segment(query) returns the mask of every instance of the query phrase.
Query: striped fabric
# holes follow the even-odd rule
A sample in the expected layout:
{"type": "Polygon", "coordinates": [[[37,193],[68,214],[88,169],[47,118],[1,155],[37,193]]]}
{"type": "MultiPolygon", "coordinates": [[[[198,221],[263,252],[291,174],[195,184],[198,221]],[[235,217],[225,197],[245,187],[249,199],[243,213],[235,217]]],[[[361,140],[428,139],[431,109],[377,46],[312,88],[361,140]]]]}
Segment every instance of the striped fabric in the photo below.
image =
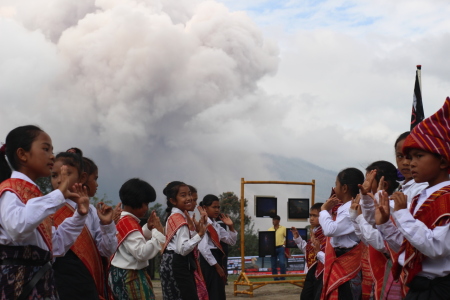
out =
{"type": "Polygon", "coordinates": [[[114,299],[127,300],[139,300],[143,299],[154,300],[155,298],[150,278],[145,269],[137,270],[130,270],[118,268],[111,265],[109,276],[109,283],[112,288],[114,299]]]}
{"type": "Polygon", "coordinates": [[[405,141],[402,149],[403,153],[407,153],[410,149],[415,148],[438,154],[450,161],[450,98],[447,97],[442,108],[436,112],[436,113],[424,120],[413,129],[405,141]]]}

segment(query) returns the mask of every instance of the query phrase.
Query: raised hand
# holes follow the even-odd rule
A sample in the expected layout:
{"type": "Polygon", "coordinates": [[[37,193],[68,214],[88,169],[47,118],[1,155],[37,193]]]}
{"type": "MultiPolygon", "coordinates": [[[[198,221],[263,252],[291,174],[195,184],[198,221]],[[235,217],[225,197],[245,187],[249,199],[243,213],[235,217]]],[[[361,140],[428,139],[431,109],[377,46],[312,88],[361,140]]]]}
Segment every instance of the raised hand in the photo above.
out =
{"type": "Polygon", "coordinates": [[[220,220],[230,228],[230,231],[235,231],[233,222],[229,216],[224,214],[220,214],[219,216],[220,220]]]}
{"type": "Polygon", "coordinates": [[[293,235],[293,236],[295,239],[299,237],[299,234],[296,228],[295,227],[291,227],[291,231],[293,235]]]}
{"type": "Polygon", "coordinates": [[[407,207],[407,196],[401,192],[396,192],[391,196],[395,203],[394,206],[394,211],[397,211],[401,209],[406,209],[407,207]]]}
{"type": "Polygon", "coordinates": [[[102,202],[98,202],[96,207],[97,209],[97,214],[100,220],[100,223],[103,225],[111,224],[113,221],[113,212],[114,214],[112,207],[107,205],[102,202]]]}
{"type": "Polygon", "coordinates": [[[311,240],[311,243],[313,247],[314,251],[314,252],[317,256],[317,253],[321,251],[321,245],[319,240],[315,238],[311,240]]]}
{"type": "Polygon", "coordinates": [[[77,210],[80,215],[84,215],[88,214],[89,210],[89,195],[88,197],[87,187],[82,185],[81,183],[76,183],[72,188],[73,192],[71,192],[71,200],[72,200],[77,203],[77,210]]]}
{"type": "Polygon", "coordinates": [[[147,226],[149,230],[155,229],[162,233],[163,233],[163,227],[158,216],[157,217],[156,211],[152,211],[147,221],[147,226]]]}
{"type": "Polygon", "coordinates": [[[330,210],[339,203],[339,200],[335,194],[334,194],[322,205],[321,210],[325,210],[329,211],[330,210]]]}
{"type": "Polygon", "coordinates": [[[116,206],[113,211],[113,219],[115,223],[116,225],[120,219],[122,211],[122,204],[120,201],[116,206]]]}
{"type": "Polygon", "coordinates": [[[185,210],[184,213],[186,217],[188,225],[188,227],[190,231],[195,231],[197,226],[198,222],[196,222],[195,217],[195,212],[192,217],[189,215],[188,211],[185,210]]]}
{"type": "Polygon", "coordinates": [[[383,175],[380,179],[377,190],[378,191],[376,192],[381,191],[385,189],[384,186],[385,184],[384,177],[383,175]]]}
{"type": "Polygon", "coordinates": [[[379,202],[381,203],[377,203],[377,201],[374,201],[375,207],[375,222],[377,225],[381,225],[385,223],[389,220],[390,216],[390,211],[389,198],[387,192],[383,191],[380,193],[380,197],[379,202]]]}
{"type": "Polygon", "coordinates": [[[208,216],[205,209],[203,207],[199,206],[198,205],[198,209],[200,213],[200,217],[199,221],[202,220],[203,220],[205,224],[207,224],[208,218],[208,216]]]}
{"type": "Polygon", "coordinates": [[[358,195],[352,200],[352,203],[350,209],[352,209],[356,211],[357,215],[358,216],[363,213],[361,208],[360,201],[361,197],[360,194],[356,194],[358,195]]]}
{"type": "Polygon", "coordinates": [[[376,174],[377,172],[376,169],[372,170],[366,176],[365,180],[361,186],[359,183],[358,187],[359,187],[362,194],[365,195],[372,192],[372,186],[376,176],[376,174]]]}
{"type": "Polygon", "coordinates": [[[61,181],[58,187],[58,188],[62,193],[65,199],[70,199],[76,202],[73,198],[78,198],[79,195],[76,192],[73,188],[74,187],[70,187],[70,180],[68,176],[68,167],[64,164],[61,168],[61,181]]]}

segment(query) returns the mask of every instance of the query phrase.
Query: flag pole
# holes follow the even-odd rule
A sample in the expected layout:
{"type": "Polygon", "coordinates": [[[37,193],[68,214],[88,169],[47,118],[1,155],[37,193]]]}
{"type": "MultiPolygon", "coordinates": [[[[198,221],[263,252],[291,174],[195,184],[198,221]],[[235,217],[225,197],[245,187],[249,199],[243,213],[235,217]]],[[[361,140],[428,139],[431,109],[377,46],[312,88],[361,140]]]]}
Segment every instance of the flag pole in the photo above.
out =
{"type": "Polygon", "coordinates": [[[417,68],[417,72],[419,84],[421,94],[423,94],[422,90],[421,75],[421,65],[417,65],[416,68],[417,68]]]}

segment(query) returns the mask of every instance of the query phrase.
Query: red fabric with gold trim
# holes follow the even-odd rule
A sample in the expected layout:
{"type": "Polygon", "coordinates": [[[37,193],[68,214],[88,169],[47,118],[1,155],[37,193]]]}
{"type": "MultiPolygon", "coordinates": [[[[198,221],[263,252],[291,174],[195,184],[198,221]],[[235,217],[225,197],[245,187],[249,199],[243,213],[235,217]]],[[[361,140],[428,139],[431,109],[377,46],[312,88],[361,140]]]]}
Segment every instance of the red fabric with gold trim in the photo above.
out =
{"type": "Polygon", "coordinates": [[[220,243],[220,239],[218,234],[214,226],[207,226],[207,231],[214,245],[224,254],[225,254],[222,247],[220,243]]]}
{"type": "Polygon", "coordinates": [[[119,248],[122,243],[128,236],[130,234],[133,232],[138,231],[143,235],[143,231],[141,226],[140,225],[140,224],[136,219],[129,215],[124,215],[126,216],[121,217],[119,221],[116,225],[116,228],[118,232],[117,234],[118,244],[117,248],[119,248]]]}
{"type": "Polygon", "coordinates": [[[325,258],[326,256],[323,278],[323,288],[321,298],[325,300],[329,299],[338,300],[338,287],[344,283],[355,277],[356,273],[360,271],[361,267],[361,263],[362,251],[364,246],[362,242],[361,242],[350,251],[338,257],[336,257],[335,251],[330,242],[331,238],[328,236],[325,252],[325,258]]]}
{"type": "MultiPolygon", "coordinates": [[[[14,193],[25,205],[30,199],[43,196],[42,192],[41,192],[37,186],[22,179],[16,178],[11,178],[4,181],[0,184],[0,196],[6,191],[14,193]]],[[[43,221],[37,228],[49,250],[52,252],[52,232],[53,220],[52,216],[49,216],[43,220],[43,221]]]]}
{"type": "MultiPolygon", "coordinates": [[[[102,300],[106,297],[105,292],[104,271],[101,256],[99,252],[95,241],[86,225],[85,225],[75,242],[70,249],[73,251],[86,267],[93,278],[99,295],[102,300]]],[[[72,217],[75,211],[71,205],[67,204],[57,211],[54,215],[55,226],[59,226],[66,218],[72,217]]]]}
{"type": "MultiPolygon", "coordinates": [[[[361,261],[361,265],[362,277],[361,281],[362,291],[362,300],[367,300],[371,299],[372,291],[374,282],[374,278],[372,277],[371,266],[369,260],[369,247],[364,244],[363,244],[362,248],[361,261]]],[[[384,275],[383,273],[382,278],[384,275]]]]}
{"type": "Polygon", "coordinates": [[[387,257],[381,252],[369,245],[368,252],[370,268],[373,278],[375,294],[375,300],[379,300],[381,295],[383,284],[384,279],[384,275],[386,270],[387,257]]]}
{"type": "MultiPolygon", "coordinates": [[[[413,217],[423,222],[429,229],[433,229],[437,226],[442,226],[446,224],[450,221],[450,186],[446,186],[441,189],[433,193],[420,207],[413,217]]],[[[392,270],[395,279],[398,278],[402,269],[398,262],[398,257],[404,250],[405,254],[405,260],[403,268],[404,276],[403,283],[408,284],[422,269],[422,263],[424,256],[423,254],[413,247],[409,241],[405,239],[400,250],[395,258],[392,270]]],[[[417,205],[418,197],[415,197],[411,206],[411,213],[413,214],[414,207],[417,205]]]]}
{"type": "MultiPolygon", "coordinates": [[[[438,154],[450,161],[450,98],[447,97],[442,108],[440,109],[434,114],[421,122],[412,130],[410,134],[405,140],[402,151],[406,153],[413,148],[422,149],[426,151],[438,154]]],[[[450,173],[450,168],[448,170],[450,173]]]]}
{"type": "Polygon", "coordinates": [[[187,222],[185,218],[182,214],[178,213],[176,213],[169,216],[165,230],[166,230],[166,241],[162,249],[162,253],[164,251],[171,240],[176,233],[176,232],[180,227],[184,226],[188,226],[187,222]]]}

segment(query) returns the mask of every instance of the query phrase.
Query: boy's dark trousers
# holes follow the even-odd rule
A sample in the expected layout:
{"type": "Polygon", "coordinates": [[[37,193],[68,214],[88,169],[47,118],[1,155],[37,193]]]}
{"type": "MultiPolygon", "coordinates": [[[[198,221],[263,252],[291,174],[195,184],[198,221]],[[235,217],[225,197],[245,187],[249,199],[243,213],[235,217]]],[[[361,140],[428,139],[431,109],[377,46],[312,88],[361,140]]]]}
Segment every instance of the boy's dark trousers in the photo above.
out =
{"type": "Polygon", "coordinates": [[[320,275],[319,278],[316,278],[315,275],[317,264],[317,263],[313,265],[313,267],[309,269],[305,278],[305,280],[300,297],[301,300],[319,300],[321,295],[323,284],[323,274],[320,275]]]}
{"type": "Polygon", "coordinates": [[[450,275],[443,277],[438,277],[432,280],[425,277],[419,276],[415,276],[408,285],[410,289],[404,300],[410,300],[443,299],[450,299],[450,275]]]}

